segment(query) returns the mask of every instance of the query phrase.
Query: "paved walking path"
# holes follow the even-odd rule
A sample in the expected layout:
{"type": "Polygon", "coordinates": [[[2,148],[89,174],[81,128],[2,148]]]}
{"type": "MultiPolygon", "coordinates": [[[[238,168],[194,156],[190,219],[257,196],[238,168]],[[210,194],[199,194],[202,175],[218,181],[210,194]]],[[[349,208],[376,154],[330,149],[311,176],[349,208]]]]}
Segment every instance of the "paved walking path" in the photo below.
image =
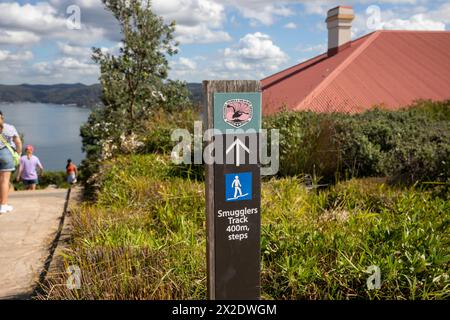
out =
{"type": "Polygon", "coordinates": [[[32,292],[40,274],[43,270],[45,261],[49,255],[49,248],[54,240],[63,214],[68,189],[47,189],[35,191],[19,191],[11,193],[9,203],[14,207],[14,211],[0,215],[0,299],[15,298],[28,298],[32,292]]]}

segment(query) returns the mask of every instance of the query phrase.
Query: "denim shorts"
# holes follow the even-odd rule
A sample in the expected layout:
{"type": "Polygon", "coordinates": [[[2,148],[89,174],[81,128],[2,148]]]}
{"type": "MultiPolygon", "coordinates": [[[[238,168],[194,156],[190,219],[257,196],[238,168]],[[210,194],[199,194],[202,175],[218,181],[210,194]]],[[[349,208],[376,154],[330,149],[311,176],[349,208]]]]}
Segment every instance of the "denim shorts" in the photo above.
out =
{"type": "Polygon", "coordinates": [[[13,157],[11,153],[7,147],[3,147],[5,148],[0,149],[0,172],[11,171],[9,172],[15,171],[15,166],[13,157]]]}
{"type": "Polygon", "coordinates": [[[37,184],[39,183],[38,179],[30,179],[28,180],[24,179],[23,181],[24,185],[28,185],[26,186],[30,185],[37,184]]]}

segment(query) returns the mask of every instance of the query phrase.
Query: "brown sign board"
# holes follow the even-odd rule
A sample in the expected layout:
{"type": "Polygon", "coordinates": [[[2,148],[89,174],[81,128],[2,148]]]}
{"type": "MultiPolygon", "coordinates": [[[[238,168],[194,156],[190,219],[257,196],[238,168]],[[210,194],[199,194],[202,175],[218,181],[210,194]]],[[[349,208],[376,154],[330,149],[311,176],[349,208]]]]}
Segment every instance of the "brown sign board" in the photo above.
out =
{"type": "Polygon", "coordinates": [[[243,129],[244,133],[223,132],[218,140],[223,141],[220,147],[225,161],[207,165],[206,170],[207,247],[208,289],[208,299],[248,299],[255,300],[260,299],[260,264],[261,196],[260,169],[258,158],[258,132],[254,130],[249,133],[245,133],[245,124],[255,130],[255,124],[252,118],[243,116],[239,120],[235,117],[243,104],[242,113],[261,114],[261,105],[254,102],[260,90],[260,81],[204,81],[206,128],[216,128],[218,119],[223,119],[226,123],[243,129]],[[214,107],[214,93],[220,93],[221,102],[219,107],[214,107]],[[241,92],[251,92],[248,99],[241,92]],[[233,109],[233,113],[225,114],[229,109],[233,109]],[[248,104],[254,109],[249,111],[248,104]]]}

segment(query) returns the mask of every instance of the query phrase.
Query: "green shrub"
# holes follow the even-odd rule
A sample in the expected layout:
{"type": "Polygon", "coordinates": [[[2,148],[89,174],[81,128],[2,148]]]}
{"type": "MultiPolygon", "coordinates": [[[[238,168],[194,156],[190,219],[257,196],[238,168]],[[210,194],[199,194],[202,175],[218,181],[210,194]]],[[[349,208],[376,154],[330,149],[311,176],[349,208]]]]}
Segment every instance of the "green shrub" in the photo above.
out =
{"type": "Polygon", "coordinates": [[[43,185],[55,185],[59,187],[64,186],[68,187],[66,172],[62,171],[58,171],[60,172],[45,172],[40,178],[40,183],[43,185]]]}
{"type": "MultiPolygon", "coordinates": [[[[171,141],[171,137],[172,131],[179,128],[188,130],[193,133],[194,121],[201,121],[199,112],[194,107],[187,107],[174,112],[169,112],[163,109],[157,109],[149,111],[148,118],[143,124],[142,128],[136,132],[137,136],[137,142],[144,144],[131,153],[138,154],[158,153],[161,154],[170,154],[176,142],[171,141]]],[[[80,180],[83,184],[84,188],[84,198],[91,200],[95,200],[99,191],[98,187],[102,184],[102,177],[101,172],[109,170],[108,166],[103,163],[102,159],[94,157],[89,157],[82,162],[81,169],[80,180]]],[[[203,165],[179,165],[173,167],[173,175],[180,174],[180,176],[195,176],[199,178],[203,177],[203,165]]],[[[124,153],[119,150],[115,150],[117,155],[124,153]]]]}
{"type": "Polygon", "coordinates": [[[409,108],[398,111],[388,111],[377,109],[354,115],[340,114],[316,114],[309,112],[284,112],[264,118],[264,128],[278,128],[281,134],[280,151],[280,174],[284,176],[289,175],[313,174],[323,177],[323,181],[331,181],[337,178],[389,176],[393,182],[413,183],[419,181],[433,181],[446,182],[450,176],[450,101],[442,102],[432,102],[422,101],[409,108]]]}
{"type": "Polygon", "coordinates": [[[201,121],[200,115],[194,108],[187,108],[175,113],[171,113],[161,109],[154,112],[150,118],[146,123],[142,139],[145,145],[142,151],[145,153],[157,153],[170,154],[171,150],[176,144],[176,142],[171,141],[171,135],[174,129],[186,129],[193,134],[194,125],[194,121],[201,121]]]}
{"type": "Polygon", "coordinates": [[[333,128],[332,121],[333,117],[326,114],[319,114],[311,112],[288,112],[284,111],[273,116],[265,117],[263,121],[263,127],[268,130],[277,128],[280,132],[280,169],[279,174],[283,176],[291,176],[306,173],[311,173],[315,170],[327,176],[332,176],[337,169],[337,150],[330,139],[333,135],[333,128]]]}

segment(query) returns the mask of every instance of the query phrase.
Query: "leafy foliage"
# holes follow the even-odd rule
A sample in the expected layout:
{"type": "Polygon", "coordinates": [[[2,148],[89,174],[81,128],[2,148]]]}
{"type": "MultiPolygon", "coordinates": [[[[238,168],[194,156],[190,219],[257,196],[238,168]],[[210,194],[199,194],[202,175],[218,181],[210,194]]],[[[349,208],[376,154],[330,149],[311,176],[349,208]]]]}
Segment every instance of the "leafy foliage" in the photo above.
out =
{"type": "Polygon", "coordinates": [[[161,110],[170,113],[190,106],[189,93],[184,83],[168,79],[168,64],[167,57],[177,53],[177,44],[173,38],[175,23],[165,24],[162,18],[152,13],[150,1],[130,0],[103,0],[104,5],[115,17],[119,22],[123,37],[119,55],[116,56],[99,48],[93,48],[93,60],[99,64],[101,69],[100,81],[102,88],[102,98],[103,106],[94,110],[86,123],[81,129],[83,148],[87,156],[81,167],[86,194],[92,196],[100,182],[96,181],[101,168],[101,161],[112,157],[117,154],[138,152],[144,148],[144,142],[140,141],[141,137],[145,135],[150,118],[161,110]]]}
{"type": "Polygon", "coordinates": [[[102,88],[102,101],[104,106],[95,111],[81,130],[83,145],[88,157],[100,157],[105,144],[117,147],[112,147],[105,153],[112,154],[116,150],[120,150],[121,139],[125,140],[134,135],[139,135],[144,129],[144,124],[154,110],[162,108],[167,112],[178,110],[182,106],[190,105],[188,92],[184,83],[167,79],[168,73],[168,65],[167,56],[171,56],[177,53],[177,43],[173,40],[174,22],[169,25],[165,24],[162,18],[152,13],[150,1],[130,0],[103,0],[106,8],[111,11],[119,23],[123,36],[120,54],[116,56],[99,48],[93,48],[93,60],[99,64],[101,69],[100,81],[102,88]]]}
{"type": "Polygon", "coordinates": [[[413,183],[417,181],[447,182],[450,176],[450,101],[433,103],[428,101],[422,101],[411,107],[400,111],[386,111],[378,109],[355,115],[337,114],[316,114],[309,112],[283,112],[265,119],[264,124],[265,128],[279,128],[281,133],[280,158],[280,175],[299,175],[312,172],[327,181],[352,177],[389,176],[393,182],[413,183]]]}
{"type": "MultiPolygon", "coordinates": [[[[353,180],[338,184],[329,189],[316,193],[306,190],[298,178],[281,178],[262,182],[262,219],[261,242],[262,266],[262,290],[264,299],[446,299],[450,298],[448,266],[449,260],[449,201],[433,196],[430,192],[409,188],[390,187],[375,179],[353,180]],[[377,265],[381,270],[381,289],[367,290],[368,266],[377,265]]],[[[83,204],[80,208],[72,209],[73,239],[70,249],[66,251],[64,269],[69,265],[77,265],[82,269],[81,290],[69,290],[65,284],[69,275],[63,271],[50,275],[44,299],[206,299],[205,218],[204,184],[198,181],[172,177],[168,156],[151,154],[122,156],[107,162],[108,170],[104,170],[100,195],[96,204],[83,204]]]]}
{"type": "Polygon", "coordinates": [[[145,146],[143,147],[142,151],[148,153],[157,153],[170,154],[171,150],[177,144],[171,140],[172,131],[176,129],[186,129],[193,135],[194,121],[202,121],[198,111],[192,108],[187,108],[173,113],[167,112],[163,109],[155,110],[144,125],[145,129],[142,135],[142,140],[145,146]]]}

